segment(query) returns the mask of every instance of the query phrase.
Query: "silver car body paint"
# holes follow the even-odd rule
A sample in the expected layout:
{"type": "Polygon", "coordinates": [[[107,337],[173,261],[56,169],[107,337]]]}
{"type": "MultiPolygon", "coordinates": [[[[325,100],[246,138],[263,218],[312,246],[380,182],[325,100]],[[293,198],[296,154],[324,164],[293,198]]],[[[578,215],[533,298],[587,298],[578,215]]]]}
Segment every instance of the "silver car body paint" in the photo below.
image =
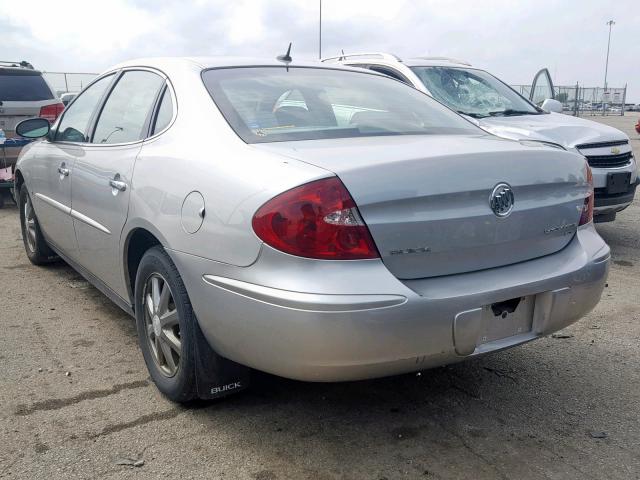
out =
{"type": "Polygon", "coordinates": [[[576,228],[587,189],[583,156],[540,145],[533,147],[483,134],[451,137],[443,136],[377,137],[253,144],[245,144],[232,130],[212,100],[200,77],[204,68],[279,64],[274,62],[237,59],[164,59],[132,60],[109,71],[145,67],[167,77],[174,105],[174,118],[164,131],[143,141],[125,145],[95,145],[40,141],[25,149],[17,166],[31,195],[45,235],[54,248],[129,313],[133,300],[126,258],[131,237],[142,229],[154,235],[173,259],[183,279],[202,330],[216,352],[239,363],[290,378],[319,381],[362,379],[418,370],[517,345],[565,327],[591,310],[599,302],[609,266],[609,249],[590,223],[576,228]],[[280,252],[261,242],[250,226],[255,210],[276,195],[301,184],[337,174],[351,192],[381,253],[381,259],[340,261],[307,259],[280,252]],[[522,308],[514,313],[513,322],[521,322],[529,308],[529,326],[507,337],[494,339],[485,332],[491,322],[486,311],[493,303],[522,297],[522,308]],[[495,186],[503,181],[513,188],[515,203],[511,215],[500,219],[490,210],[489,197],[495,186]],[[74,182],[79,161],[94,169],[92,198],[88,190],[71,199],[66,184],[74,182]],[[183,215],[197,215],[206,211],[200,228],[184,229],[183,215]],[[128,188],[116,194],[108,182],[119,173],[128,188]],[[183,206],[198,191],[204,200],[204,209],[183,206]],[[66,177],[58,172],[62,161],[70,171],[66,177]]]}

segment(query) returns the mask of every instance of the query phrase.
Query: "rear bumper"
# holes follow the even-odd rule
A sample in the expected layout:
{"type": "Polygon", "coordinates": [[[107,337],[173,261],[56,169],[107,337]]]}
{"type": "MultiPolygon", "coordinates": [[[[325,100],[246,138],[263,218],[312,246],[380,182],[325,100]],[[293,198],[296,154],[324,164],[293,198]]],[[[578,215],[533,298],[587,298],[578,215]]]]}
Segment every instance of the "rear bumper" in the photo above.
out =
{"type": "Polygon", "coordinates": [[[250,267],[236,268],[169,250],[184,280],[203,332],[217,352],[241,364],[289,378],[313,381],[342,381],[377,377],[413,371],[455,362],[469,357],[518,345],[565,327],[589,312],[599,301],[607,276],[610,255],[608,247],[591,226],[581,229],[567,247],[555,254],[527,262],[471,273],[402,282],[393,277],[380,261],[334,262],[308,260],[286,256],[265,246],[256,263],[250,267]],[[485,306],[517,297],[530,297],[534,303],[531,328],[514,335],[488,342],[482,340],[483,320],[478,311],[485,306]]]}

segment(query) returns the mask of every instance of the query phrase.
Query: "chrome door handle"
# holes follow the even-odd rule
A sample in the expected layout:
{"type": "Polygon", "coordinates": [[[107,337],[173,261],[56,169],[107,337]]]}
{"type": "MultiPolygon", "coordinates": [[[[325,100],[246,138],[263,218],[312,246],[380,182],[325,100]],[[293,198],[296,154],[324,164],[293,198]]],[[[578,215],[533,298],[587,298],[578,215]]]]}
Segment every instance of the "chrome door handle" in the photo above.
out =
{"type": "Polygon", "coordinates": [[[65,177],[69,175],[70,171],[68,168],[61,166],[57,168],[57,170],[60,175],[65,176],[65,177]]]}
{"type": "Polygon", "coordinates": [[[128,185],[124,182],[119,180],[111,179],[110,181],[109,179],[109,184],[111,187],[120,191],[125,191],[128,185]]]}

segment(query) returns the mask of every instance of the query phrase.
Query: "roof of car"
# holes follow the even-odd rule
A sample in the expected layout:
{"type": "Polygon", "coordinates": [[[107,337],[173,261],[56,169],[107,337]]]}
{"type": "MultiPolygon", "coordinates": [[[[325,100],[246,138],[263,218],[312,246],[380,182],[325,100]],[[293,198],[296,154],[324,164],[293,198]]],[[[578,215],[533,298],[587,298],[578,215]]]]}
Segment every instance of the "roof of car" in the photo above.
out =
{"type": "Polygon", "coordinates": [[[338,56],[323,59],[323,62],[334,64],[338,63],[369,64],[374,63],[387,64],[400,63],[409,67],[420,66],[448,66],[468,68],[473,68],[470,63],[460,60],[452,58],[439,56],[434,56],[414,57],[403,59],[393,54],[382,52],[374,52],[370,53],[363,53],[345,54],[338,56]]]}
{"type": "Polygon", "coordinates": [[[35,69],[32,64],[26,61],[8,61],[0,60],[0,69],[4,74],[11,75],[13,74],[18,75],[42,75],[42,72],[35,69]]]}
{"type": "Polygon", "coordinates": [[[417,57],[413,58],[403,59],[401,62],[408,66],[450,66],[468,68],[474,68],[471,64],[466,62],[450,58],[444,57],[417,57]]]}
{"type": "MultiPolygon", "coordinates": [[[[134,59],[123,62],[112,67],[108,71],[115,70],[121,68],[136,66],[157,68],[161,70],[165,69],[182,68],[201,70],[210,68],[233,67],[268,66],[280,66],[284,67],[285,63],[279,61],[275,58],[255,57],[215,56],[209,57],[155,57],[134,59]]],[[[288,64],[292,67],[341,68],[360,71],[361,70],[339,65],[332,65],[324,64],[318,61],[299,61],[295,59],[288,64]]]]}
{"type": "Polygon", "coordinates": [[[38,70],[30,69],[19,67],[14,67],[4,66],[0,65],[0,73],[5,75],[24,76],[42,76],[42,72],[38,70]]]}

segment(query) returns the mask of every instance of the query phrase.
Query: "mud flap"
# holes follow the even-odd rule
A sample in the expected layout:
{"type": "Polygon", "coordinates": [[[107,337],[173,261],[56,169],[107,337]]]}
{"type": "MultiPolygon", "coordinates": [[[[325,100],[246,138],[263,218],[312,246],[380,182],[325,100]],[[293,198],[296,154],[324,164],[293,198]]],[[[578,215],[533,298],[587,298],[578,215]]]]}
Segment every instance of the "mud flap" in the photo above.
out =
{"type": "Polygon", "coordinates": [[[213,350],[204,336],[197,321],[195,322],[196,332],[196,376],[197,394],[200,399],[214,399],[237,393],[247,388],[250,383],[250,369],[244,366],[222,357],[213,350]]]}

